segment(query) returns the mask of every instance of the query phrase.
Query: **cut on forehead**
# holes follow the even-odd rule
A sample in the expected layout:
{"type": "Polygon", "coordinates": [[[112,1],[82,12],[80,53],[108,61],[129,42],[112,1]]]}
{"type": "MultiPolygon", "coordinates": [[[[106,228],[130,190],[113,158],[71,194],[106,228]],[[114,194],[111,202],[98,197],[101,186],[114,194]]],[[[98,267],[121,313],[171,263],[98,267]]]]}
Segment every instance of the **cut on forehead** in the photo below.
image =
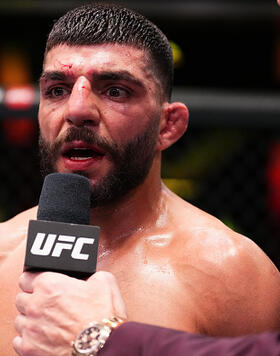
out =
{"type": "Polygon", "coordinates": [[[150,52],[145,49],[126,44],[110,43],[82,45],[73,45],[65,43],[61,43],[51,48],[50,51],[46,53],[43,64],[43,67],[51,61],[52,63],[61,61],[62,58],[68,67],[71,63],[75,63],[75,58],[83,57],[84,53],[87,57],[87,62],[92,61],[96,63],[105,64],[108,62],[110,66],[124,62],[127,69],[138,60],[138,66],[144,68],[149,68],[155,70],[156,66],[150,53],[150,52]]]}
{"type": "Polygon", "coordinates": [[[159,76],[154,62],[149,52],[129,45],[112,44],[108,44],[81,46],[74,46],[63,44],[57,46],[51,49],[47,54],[44,61],[43,72],[44,73],[42,80],[47,74],[47,79],[59,80],[62,72],[69,73],[84,66],[87,70],[97,72],[102,68],[102,73],[107,73],[112,77],[113,73],[124,78],[137,81],[137,74],[138,78],[142,74],[160,85],[159,76]]]}

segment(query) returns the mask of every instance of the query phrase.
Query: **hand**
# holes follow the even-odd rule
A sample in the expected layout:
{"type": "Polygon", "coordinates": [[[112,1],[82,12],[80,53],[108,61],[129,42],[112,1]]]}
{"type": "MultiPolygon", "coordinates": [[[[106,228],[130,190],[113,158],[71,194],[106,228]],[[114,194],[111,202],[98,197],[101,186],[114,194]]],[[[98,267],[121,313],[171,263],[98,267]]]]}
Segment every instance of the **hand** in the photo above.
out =
{"type": "Polygon", "coordinates": [[[23,292],[19,293],[16,298],[16,304],[19,314],[16,318],[15,323],[15,327],[19,335],[13,339],[13,346],[16,352],[21,356],[67,356],[71,355],[71,343],[82,329],[88,326],[90,321],[100,321],[104,318],[108,318],[112,316],[118,316],[125,319],[126,315],[125,306],[118,287],[115,277],[109,272],[97,272],[86,281],[73,278],[62,274],[51,272],[34,273],[24,272],[20,278],[19,285],[23,292]]]}

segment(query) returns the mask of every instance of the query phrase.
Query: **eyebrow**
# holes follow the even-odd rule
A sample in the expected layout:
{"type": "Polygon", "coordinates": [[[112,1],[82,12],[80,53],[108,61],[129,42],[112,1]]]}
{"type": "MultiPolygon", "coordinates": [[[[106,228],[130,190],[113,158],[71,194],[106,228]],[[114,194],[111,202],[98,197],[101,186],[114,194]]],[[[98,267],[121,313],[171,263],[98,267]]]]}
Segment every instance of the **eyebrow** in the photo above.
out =
{"type": "Polygon", "coordinates": [[[100,81],[110,81],[108,80],[115,81],[124,81],[129,82],[139,87],[143,88],[144,86],[143,82],[131,74],[130,72],[126,71],[104,71],[104,72],[97,73],[99,72],[93,74],[93,80],[100,81]]]}
{"type": "Polygon", "coordinates": [[[47,80],[53,80],[51,81],[62,80],[66,80],[66,79],[71,76],[65,74],[64,72],[60,71],[44,71],[41,75],[39,79],[39,81],[40,83],[47,80]]]}
{"type": "MultiPolygon", "coordinates": [[[[97,72],[92,75],[93,82],[94,81],[126,81],[131,83],[139,87],[144,88],[144,85],[142,81],[137,78],[127,71],[104,71],[99,73],[97,72]]],[[[51,81],[64,81],[73,77],[72,76],[61,71],[44,71],[40,77],[39,80],[40,83],[44,81],[50,80],[51,81]]]]}

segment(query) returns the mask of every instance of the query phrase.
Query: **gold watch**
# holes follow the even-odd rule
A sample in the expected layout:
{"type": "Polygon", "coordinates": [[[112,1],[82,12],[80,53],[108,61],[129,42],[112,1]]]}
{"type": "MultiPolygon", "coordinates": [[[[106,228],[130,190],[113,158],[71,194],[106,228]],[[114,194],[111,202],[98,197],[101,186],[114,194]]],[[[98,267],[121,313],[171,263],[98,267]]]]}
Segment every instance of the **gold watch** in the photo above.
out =
{"type": "Polygon", "coordinates": [[[76,339],[72,344],[72,356],[96,356],[101,348],[102,349],[106,341],[110,335],[112,331],[125,321],[118,317],[113,317],[109,319],[104,319],[100,322],[91,322],[88,327],[79,333],[76,339]]]}

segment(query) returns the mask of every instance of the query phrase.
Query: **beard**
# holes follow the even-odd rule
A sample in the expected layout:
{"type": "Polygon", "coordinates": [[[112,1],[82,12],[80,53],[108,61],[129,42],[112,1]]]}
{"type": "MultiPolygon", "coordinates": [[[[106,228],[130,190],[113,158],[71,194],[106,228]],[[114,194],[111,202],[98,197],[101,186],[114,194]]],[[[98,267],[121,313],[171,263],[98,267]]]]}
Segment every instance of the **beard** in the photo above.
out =
{"type": "MultiPolygon", "coordinates": [[[[158,120],[154,120],[145,130],[145,131],[132,140],[123,145],[118,145],[103,138],[98,136],[87,127],[70,127],[62,138],[52,144],[48,144],[43,138],[41,133],[39,139],[39,146],[41,162],[41,172],[43,177],[51,173],[57,172],[56,165],[63,144],[77,140],[94,145],[102,149],[114,164],[110,171],[103,177],[91,185],[91,207],[97,207],[102,206],[119,201],[126,194],[138,186],[143,183],[149,172],[152,165],[156,150],[155,150],[158,134],[158,120]]],[[[74,173],[90,178],[85,172],[75,171],[74,173]]]]}

